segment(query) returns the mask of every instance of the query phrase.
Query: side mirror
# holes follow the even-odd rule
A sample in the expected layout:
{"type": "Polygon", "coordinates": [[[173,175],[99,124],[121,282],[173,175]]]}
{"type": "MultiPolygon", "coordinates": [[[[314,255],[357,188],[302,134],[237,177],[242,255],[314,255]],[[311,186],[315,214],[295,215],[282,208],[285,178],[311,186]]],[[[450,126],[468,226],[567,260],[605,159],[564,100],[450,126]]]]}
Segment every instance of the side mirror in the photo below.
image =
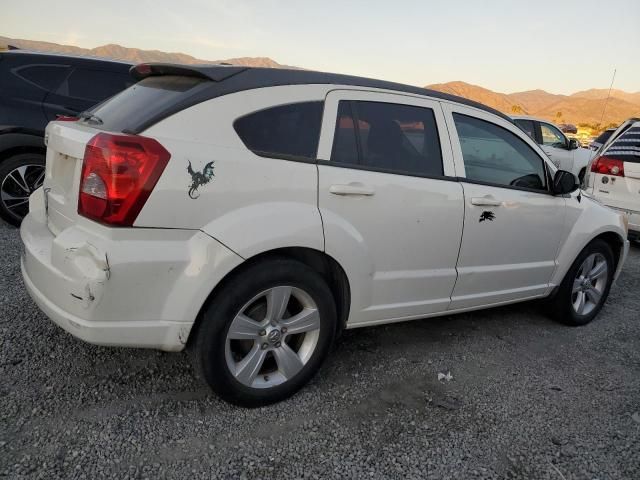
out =
{"type": "Polygon", "coordinates": [[[552,193],[555,195],[562,195],[569,194],[573,192],[579,188],[579,184],[577,178],[573,173],[566,171],[558,170],[554,176],[552,188],[552,193]]]}
{"type": "Polygon", "coordinates": [[[574,150],[579,148],[581,146],[577,143],[579,142],[575,139],[569,139],[568,149],[570,150],[574,150]]]}

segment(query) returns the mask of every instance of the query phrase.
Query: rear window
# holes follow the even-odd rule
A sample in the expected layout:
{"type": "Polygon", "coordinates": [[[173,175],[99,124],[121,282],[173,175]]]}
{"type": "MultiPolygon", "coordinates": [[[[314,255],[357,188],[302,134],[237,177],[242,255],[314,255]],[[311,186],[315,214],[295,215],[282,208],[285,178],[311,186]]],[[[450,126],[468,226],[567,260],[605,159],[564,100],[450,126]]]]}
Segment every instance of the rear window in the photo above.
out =
{"type": "Polygon", "coordinates": [[[316,157],[323,111],[323,101],[283,105],[259,111],[237,119],[234,123],[234,127],[238,135],[248,149],[261,156],[291,159],[305,159],[312,160],[316,157]]]}
{"type": "Polygon", "coordinates": [[[608,157],[621,160],[625,162],[640,163],[640,123],[637,123],[627,130],[612,142],[603,154],[608,157]]]}
{"type": "Polygon", "coordinates": [[[603,144],[610,138],[614,131],[612,130],[607,130],[600,134],[594,141],[598,143],[603,144]]]}
{"type": "Polygon", "coordinates": [[[140,81],[92,110],[93,114],[102,120],[103,124],[94,126],[105,130],[118,132],[135,131],[142,125],[146,124],[151,119],[157,117],[183,100],[198,92],[211,82],[198,78],[183,76],[151,76],[140,81]]]}

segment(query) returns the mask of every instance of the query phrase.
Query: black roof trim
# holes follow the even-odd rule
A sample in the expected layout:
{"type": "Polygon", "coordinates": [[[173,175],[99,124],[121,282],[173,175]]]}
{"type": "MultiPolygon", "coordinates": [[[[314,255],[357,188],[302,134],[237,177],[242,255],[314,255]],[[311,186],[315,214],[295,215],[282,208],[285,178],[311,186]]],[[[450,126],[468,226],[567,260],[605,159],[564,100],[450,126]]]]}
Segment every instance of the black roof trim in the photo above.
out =
{"type": "Polygon", "coordinates": [[[356,86],[385,89],[427,96],[456,102],[493,113],[513,124],[513,119],[502,113],[481,103],[461,97],[429,89],[392,82],[363,77],[306,70],[283,69],[256,67],[230,66],[213,64],[197,65],[181,65],[154,63],[149,65],[160,74],[164,68],[168,75],[175,74],[177,69],[188,71],[191,75],[209,79],[218,82],[240,73],[233,81],[233,87],[226,93],[264,87],[284,85],[315,84],[330,84],[356,86]]]}
{"type": "Polygon", "coordinates": [[[149,72],[140,74],[143,79],[149,76],[174,75],[186,75],[205,79],[203,87],[195,90],[192,94],[166,106],[154,115],[141,122],[127,125],[124,129],[129,133],[137,134],[166,118],[190,107],[211,99],[238,92],[267,87],[293,85],[323,84],[339,86],[350,86],[381,89],[435,98],[458,103],[491,113],[511,123],[512,119],[501,112],[475,101],[433,90],[391,82],[354,76],[305,70],[217,65],[182,65],[154,63],[148,64],[149,72]]]}
{"type": "Polygon", "coordinates": [[[216,82],[222,81],[247,69],[249,67],[238,66],[216,65],[190,65],[159,63],[144,63],[133,66],[130,70],[132,77],[138,81],[151,76],[171,75],[196,77],[210,80],[216,82]]]}
{"type": "Polygon", "coordinates": [[[77,55],[55,52],[51,52],[31,50],[26,50],[17,48],[19,49],[12,50],[0,51],[1,56],[13,57],[17,58],[24,57],[46,57],[52,59],[73,61],[74,64],[87,63],[87,64],[100,62],[102,63],[126,67],[133,64],[130,62],[103,57],[84,55],[77,55]]]}

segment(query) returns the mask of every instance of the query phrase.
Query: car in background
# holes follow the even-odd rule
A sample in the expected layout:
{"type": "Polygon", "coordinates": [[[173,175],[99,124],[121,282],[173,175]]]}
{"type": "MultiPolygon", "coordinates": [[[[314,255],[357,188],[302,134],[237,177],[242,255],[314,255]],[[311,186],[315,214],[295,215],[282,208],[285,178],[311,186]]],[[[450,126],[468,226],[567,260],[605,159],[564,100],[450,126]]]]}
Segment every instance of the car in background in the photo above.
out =
{"type": "Polygon", "coordinates": [[[598,150],[611,136],[616,129],[614,128],[609,128],[603,132],[591,142],[589,143],[588,148],[594,152],[598,150]]]}
{"type": "Polygon", "coordinates": [[[586,173],[588,164],[594,153],[587,149],[581,148],[577,140],[568,138],[557,126],[545,120],[527,116],[512,116],[513,121],[533,139],[538,143],[554,164],[560,169],[572,172],[582,183],[586,173]]]}
{"type": "Polygon", "coordinates": [[[634,119],[623,123],[610,137],[591,164],[585,183],[587,192],[602,203],[618,211],[624,212],[628,217],[630,239],[640,241],[640,119],[634,119]]]}
{"type": "Polygon", "coordinates": [[[131,64],[103,59],[34,52],[11,49],[0,54],[0,217],[14,225],[19,225],[28,210],[28,196],[42,184],[45,173],[45,126],[52,120],[79,116],[84,111],[123,90],[136,82],[129,74],[131,64]]]}

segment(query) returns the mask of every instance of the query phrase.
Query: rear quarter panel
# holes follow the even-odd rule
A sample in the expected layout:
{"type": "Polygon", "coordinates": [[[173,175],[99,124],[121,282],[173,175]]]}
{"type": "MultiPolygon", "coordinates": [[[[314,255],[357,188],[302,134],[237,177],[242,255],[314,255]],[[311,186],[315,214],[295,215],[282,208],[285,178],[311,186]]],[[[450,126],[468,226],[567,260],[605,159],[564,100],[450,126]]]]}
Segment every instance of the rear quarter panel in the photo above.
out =
{"type": "Polygon", "coordinates": [[[136,221],[134,226],[198,229],[202,230],[245,258],[276,248],[295,246],[324,250],[322,224],[317,205],[317,166],[312,162],[301,162],[261,157],[249,151],[233,129],[234,120],[249,113],[280,104],[323,100],[329,86],[301,85],[257,89],[228,95],[207,101],[176,114],[151,127],[141,134],[158,139],[171,154],[171,160],[136,221]],[[187,167],[200,174],[212,161],[213,177],[206,183],[192,190],[193,178],[187,167]]]}

